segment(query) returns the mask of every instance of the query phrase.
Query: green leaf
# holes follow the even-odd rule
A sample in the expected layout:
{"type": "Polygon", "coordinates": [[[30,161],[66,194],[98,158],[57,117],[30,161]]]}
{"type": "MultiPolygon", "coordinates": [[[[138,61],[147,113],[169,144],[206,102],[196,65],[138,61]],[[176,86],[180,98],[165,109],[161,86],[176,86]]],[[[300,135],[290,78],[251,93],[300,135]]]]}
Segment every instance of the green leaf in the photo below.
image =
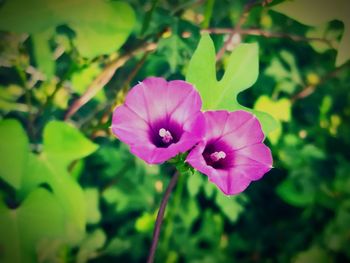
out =
{"type": "Polygon", "coordinates": [[[83,236],[85,232],[87,217],[87,208],[86,201],[83,190],[80,186],[68,173],[66,166],[59,162],[53,162],[47,158],[48,157],[44,153],[40,155],[30,154],[28,164],[25,175],[23,179],[23,184],[18,194],[19,198],[23,199],[24,198],[39,186],[37,185],[46,184],[51,188],[53,193],[59,202],[63,210],[65,218],[65,242],[72,244],[77,244],[83,236]]]}
{"type": "Polygon", "coordinates": [[[187,189],[189,194],[193,197],[197,195],[203,183],[203,179],[201,174],[198,172],[194,172],[194,173],[189,175],[189,177],[187,181],[187,189]]]}
{"type": "Polygon", "coordinates": [[[55,73],[55,63],[53,53],[51,50],[50,46],[49,41],[54,32],[52,32],[54,31],[49,29],[49,30],[38,33],[33,34],[32,38],[33,44],[33,49],[37,66],[46,76],[49,79],[53,77],[55,73]]]}
{"type": "Polygon", "coordinates": [[[225,215],[232,223],[236,221],[241,213],[244,211],[244,207],[238,202],[239,197],[237,196],[226,196],[224,195],[220,192],[218,192],[215,200],[217,204],[225,215]]]}
{"type": "Polygon", "coordinates": [[[102,229],[96,229],[93,233],[89,234],[82,242],[79,249],[76,262],[79,263],[84,263],[97,256],[97,250],[102,248],[103,247],[105,243],[107,238],[106,235],[102,229]]]}
{"type": "Polygon", "coordinates": [[[101,219],[101,214],[99,208],[99,193],[97,188],[89,188],[84,190],[85,194],[86,201],[87,207],[87,223],[94,224],[98,224],[101,219]]]}
{"type": "Polygon", "coordinates": [[[281,183],[276,189],[277,194],[286,202],[291,205],[299,207],[303,207],[311,204],[314,202],[316,194],[316,185],[310,177],[310,171],[306,169],[304,170],[297,170],[281,183]]]}
{"type": "Polygon", "coordinates": [[[114,237],[109,243],[106,248],[103,252],[106,254],[114,256],[118,256],[126,251],[130,250],[132,246],[130,240],[125,240],[118,237],[114,237]]]}
{"type": "MultiPolygon", "coordinates": [[[[72,75],[71,81],[74,91],[78,93],[80,95],[84,93],[95,78],[99,75],[102,70],[101,69],[97,63],[91,63],[89,66],[78,71],[75,71],[72,75]]],[[[103,90],[100,90],[96,95],[95,97],[97,100],[102,101],[105,99],[105,95],[103,90]]]]}
{"type": "Polygon", "coordinates": [[[13,187],[19,189],[21,185],[23,173],[24,173],[28,157],[29,145],[28,139],[25,131],[22,127],[20,123],[16,120],[8,119],[10,120],[4,120],[0,122],[0,177],[6,182],[13,187]]]}
{"type": "Polygon", "coordinates": [[[327,251],[317,246],[314,246],[307,250],[299,253],[296,256],[295,260],[292,261],[295,263],[307,263],[314,262],[323,263],[327,263],[332,262],[331,258],[327,252],[327,251]]]}
{"type": "MultiPolygon", "coordinates": [[[[166,57],[166,59],[170,67],[170,72],[175,73],[178,66],[183,64],[185,59],[183,58],[188,55],[189,57],[191,51],[184,41],[178,36],[175,31],[170,37],[166,38],[160,40],[158,47],[159,52],[163,52],[166,57]]],[[[176,29],[177,31],[177,26],[176,29]]]]}
{"type": "Polygon", "coordinates": [[[79,130],[72,126],[64,122],[56,121],[52,121],[45,126],[43,137],[44,151],[48,158],[49,159],[54,162],[61,162],[67,165],[72,161],[85,157],[97,150],[98,146],[85,137],[79,130]]]}
{"type": "Polygon", "coordinates": [[[300,0],[296,0],[292,1],[286,1],[271,8],[274,10],[281,13],[294,19],[303,24],[311,26],[317,26],[324,23],[328,22],[332,20],[341,20],[344,24],[344,32],[340,43],[338,48],[338,52],[335,64],[337,66],[344,64],[350,57],[350,21],[348,13],[348,10],[350,10],[350,2],[346,0],[321,0],[323,1],[315,0],[310,0],[306,1],[300,0]]]}
{"type": "Polygon", "coordinates": [[[263,95],[259,97],[254,106],[254,109],[266,112],[275,118],[275,119],[278,123],[278,128],[268,134],[268,137],[271,142],[271,143],[276,144],[278,141],[282,133],[282,126],[281,122],[289,122],[291,118],[291,103],[289,99],[285,98],[280,99],[276,101],[271,100],[268,96],[263,95]]]}
{"type": "Polygon", "coordinates": [[[64,217],[61,205],[55,196],[44,189],[38,188],[30,194],[20,207],[14,210],[8,209],[5,203],[1,199],[0,204],[0,233],[1,231],[0,242],[1,251],[0,256],[1,262],[12,263],[29,262],[38,262],[35,258],[34,253],[36,246],[41,239],[48,238],[48,240],[63,236],[64,217]]]}
{"type": "Polygon", "coordinates": [[[20,0],[6,1],[0,9],[0,29],[2,30],[23,33],[39,33],[49,29],[55,29],[57,26],[65,24],[75,31],[76,35],[75,42],[78,49],[82,56],[91,58],[103,54],[110,53],[119,49],[121,45],[125,42],[132,30],[135,22],[135,16],[133,10],[129,4],[123,2],[115,1],[91,0],[87,1],[81,0],[76,0],[72,3],[51,0],[47,1],[43,0],[35,0],[28,2],[24,2],[20,0]]]}
{"type": "Polygon", "coordinates": [[[41,32],[45,30],[49,27],[55,26],[61,22],[59,18],[55,15],[55,11],[51,5],[55,2],[51,0],[47,1],[39,0],[26,1],[16,0],[12,0],[10,1],[5,1],[0,9],[0,29],[6,31],[10,31],[18,33],[36,33],[41,32]]]}
{"type": "Polygon", "coordinates": [[[247,108],[239,104],[237,97],[239,93],[253,85],[258,77],[258,48],[257,44],[241,44],[234,49],[229,58],[229,62],[223,77],[218,81],[216,77],[215,54],[215,50],[213,42],[208,34],[204,34],[201,39],[195,52],[190,62],[186,77],[187,81],[195,85],[202,97],[203,105],[203,110],[226,110],[233,111],[242,109],[251,112],[257,116],[261,123],[265,134],[267,134],[276,128],[276,121],[270,115],[247,108]]]}
{"type": "Polygon", "coordinates": [[[148,233],[152,231],[154,227],[154,225],[156,218],[157,214],[155,213],[151,214],[153,213],[144,212],[136,221],[135,224],[135,228],[138,232],[143,233],[148,233]]]}
{"type": "Polygon", "coordinates": [[[59,164],[52,163],[42,155],[43,160],[44,164],[48,170],[47,181],[52,188],[54,193],[60,201],[65,213],[66,223],[66,238],[70,243],[75,244],[79,241],[85,232],[86,222],[87,218],[86,209],[87,209],[84,195],[83,190],[79,184],[69,175],[66,168],[59,164]]]}
{"type": "Polygon", "coordinates": [[[92,1],[83,1],[71,14],[69,25],[77,33],[75,41],[81,55],[91,58],[103,54],[107,54],[119,49],[121,45],[125,42],[132,30],[135,22],[135,17],[134,12],[128,3],[117,1],[107,1],[96,0],[92,1]]]}

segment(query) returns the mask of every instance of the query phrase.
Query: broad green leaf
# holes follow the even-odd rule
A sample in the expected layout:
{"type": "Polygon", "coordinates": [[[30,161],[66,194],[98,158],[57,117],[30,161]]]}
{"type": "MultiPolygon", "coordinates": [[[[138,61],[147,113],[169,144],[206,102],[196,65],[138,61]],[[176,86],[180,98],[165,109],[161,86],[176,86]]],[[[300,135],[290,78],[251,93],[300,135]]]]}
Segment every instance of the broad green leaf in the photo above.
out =
{"type": "Polygon", "coordinates": [[[107,246],[104,250],[103,253],[110,255],[117,256],[131,249],[132,247],[130,240],[126,240],[118,237],[115,237],[109,242],[107,246]]]}
{"type": "Polygon", "coordinates": [[[101,219],[101,215],[99,207],[99,193],[97,188],[89,188],[84,190],[85,194],[86,202],[87,206],[87,223],[92,224],[97,224],[101,219]]]}
{"type": "Polygon", "coordinates": [[[41,0],[22,1],[20,0],[6,0],[0,8],[0,29],[6,31],[10,31],[18,33],[38,33],[43,31],[50,27],[60,24],[61,20],[55,15],[55,11],[51,6],[54,1],[52,0],[47,1],[41,0]]]}
{"type": "MultiPolygon", "coordinates": [[[[81,95],[82,94],[86,91],[89,86],[102,70],[97,63],[93,63],[89,65],[87,65],[89,66],[78,71],[75,71],[72,75],[71,81],[72,85],[74,91],[81,95]]],[[[96,94],[95,98],[100,101],[106,100],[105,99],[105,95],[103,90],[101,90],[96,94]]]]}
{"type": "Polygon", "coordinates": [[[153,231],[154,225],[156,219],[157,213],[151,213],[145,212],[136,220],[135,224],[135,228],[138,232],[143,233],[148,233],[153,231]]]}
{"type": "Polygon", "coordinates": [[[341,20],[344,24],[344,32],[340,43],[338,48],[338,52],[335,64],[337,66],[344,64],[350,57],[350,18],[348,14],[350,7],[350,2],[347,0],[310,0],[306,1],[302,0],[295,0],[293,1],[286,1],[282,3],[272,7],[272,9],[283,14],[292,18],[303,24],[311,26],[317,26],[332,20],[341,20]]]}
{"type": "Polygon", "coordinates": [[[1,249],[0,254],[0,261],[6,263],[37,262],[35,255],[36,246],[41,239],[45,238],[49,240],[63,236],[64,220],[63,213],[61,205],[55,196],[44,189],[38,188],[29,195],[24,201],[19,208],[12,210],[7,207],[3,200],[0,201],[0,245],[1,249]]]}
{"type": "Polygon", "coordinates": [[[241,213],[244,211],[244,207],[238,202],[238,196],[226,196],[220,193],[218,193],[215,200],[217,204],[225,215],[232,223],[236,221],[241,213]]]}
{"type": "Polygon", "coordinates": [[[20,0],[7,0],[0,9],[0,28],[1,30],[32,34],[42,32],[48,29],[54,29],[60,25],[67,25],[76,32],[75,43],[81,55],[91,58],[103,54],[110,53],[118,49],[125,41],[131,32],[135,22],[135,15],[130,5],[124,2],[115,1],[93,0],[86,1],[82,0],[74,0],[70,2],[50,0],[36,0],[24,2],[20,0]]]}
{"type": "Polygon", "coordinates": [[[291,117],[291,103],[289,99],[287,98],[283,98],[275,101],[271,99],[268,96],[264,95],[259,97],[259,98],[256,102],[254,107],[258,110],[263,111],[268,113],[276,119],[280,121],[286,122],[290,121],[291,117]]]}
{"type": "Polygon", "coordinates": [[[276,128],[276,121],[269,115],[263,112],[258,112],[240,105],[237,99],[238,94],[249,87],[254,84],[258,76],[258,48],[257,44],[241,44],[234,49],[229,58],[229,62],[223,77],[218,81],[216,77],[215,58],[215,50],[213,42],[208,34],[204,34],[201,39],[195,52],[190,62],[186,77],[187,81],[195,85],[202,97],[203,105],[203,110],[226,110],[233,111],[243,109],[251,112],[257,116],[261,123],[265,134],[267,134],[276,128]]]}
{"type": "Polygon", "coordinates": [[[264,73],[274,79],[277,83],[276,90],[283,91],[289,94],[293,94],[295,91],[298,85],[305,86],[301,78],[300,74],[294,55],[286,50],[282,50],[277,56],[272,58],[269,66],[266,69],[264,73]]]}
{"type": "Polygon", "coordinates": [[[190,195],[191,196],[193,197],[197,195],[203,183],[203,179],[201,174],[197,172],[194,173],[189,175],[188,179],[187,180],[187,189],[190,195]]]}
{"type": "Polygon", "coordinates": [[[94,232],[86,236],[86,237],[82,242],[79,249],[76,262],[79,263],[84,263],[90,261],[88,260],[94,258],[97,254],[97,250],[102,248],[104,245],[107,239],[105,232],[101,229],[96,229],[94,232]]]}
{"type": "Polygon", "coordinates": [[[302,168],[304,169],[296,170],[291,173],[289,177],[282,182],[276,189],[277,194],[286,202],[291,205],[299,207],[303,207],[311,204],[314,202],[316,194],[316,186],[312,176],[312,171],[309,170],[312,168],[302,168]]]}
{"type": "Polygon", "coordinates": [[[60,202],[64,210],[66,222],[65,226],[66,234],[66,240],[75,245],[80,240],[84,233],[87,219],[86,210],[87,208],[84,193],[81,187],[68,173],[66,168],[59,163],[51,162],[51,160],[47,159],[45,155],[37,156],[38,165],[39,165],[38,171],[46,173],[38,175],[39,178],[45,178],[44,182],[49,184],[55,194],[60,202]]]}
{"type": "Polygon", "coordinates": [[[56,121],[52,121],[45,126],[43,138],[44,151],[47,156],[51,161],[56,162],[61,162],[68,165],[71,161],[79,159],[87,156],[97,150],[98,146],[85,137],[79,130],[72,126],[64,122],[56,121]]]}
{"type": "Polygon", "coordinates": [[[330,255],[327,252],[327,251],[317,246],[314,246],[307,250],[302,252],[298,253],[295,258],[294,263],[308,263],[312,262],[323,263],[327,263],[332,262],[330,255]]]}
{"type": "Polygon", "coordinates": [[[23,185],[18,194],[20,198],[24,198],[38,187],[38,185],[45,184],[49,185],[63,209],[65,220],[66,241],[70,243],[75,244],[80,241],[85,231],[85,227],[87,219],[86,205],[86,201],[83,190],[77,182],[69,175],[66,167],[61,163],[52,162],[46,158],[45,154],[38,155],[30,154],[27,169],[23,179],[23,185]]]}
{"type": "Polygon", "coordinates": [[[160,40],[158,48],[159,52],[163,52],[166,57],[170,67],[170,72],[174,73],[179,65],[182,65],[184,60],[184,56],[190,54],[190,50],[188,46],[186,44],[175,32],[170,37],[166,38],[160,40]]]}
{"type": "Polygon", "coordinates": [[[84,1],[72,12],[68,23],[72,29],[77,33],[75,41],[81,55],[88,57],[94,57],[103,54],[110,53],[119,49],[121,45],[125,42],[132,30],[135,22],[135,16],[132,8],[126,2],[94,0],[95,1],[84,1]]]}
{"type": "Polygon", "coordinates": [[[182,205],[181,210],[180,210],[178,215],[181,219],[181,220],[188,230],[189,229],[190,229],[193,223],[198,217],[200,214],[200,209],[196,200],[197,199],[191,198],[186,202],[186,203],[182,205]]]}
{"type": "Polygon", "coordinates": [[[6,113],[10,111],[17,111],[26,112],[28,111],[28,107],[26,104],[17,102],[17,101],[21,95],[22,96],[25,90],[21,87],[13,84],[9,84],[11,85],[5,86],[0,85],[0,111],[6,113]]]}
{"type": "Polygon", "coordinates": [[[27,162],[29,149],[29,144],[27,136],[25,131],[17,120],[10,119],[8,120],[4,120],[0,122],[0,177],[6,182],[14,188],[19,189],[21,185],[23,173],[24,173],[27,162]]]}
{"type": "Polygon", "coordinates": [[[282,126],[281,122],[289,122],[291,118],[291,103],[289,99],[285,98],[280,99],[276,101],[271,100],[268,96],[263,95],[259,97],[254,106],[254,109],[261,111],[266,112],[275,118],[275,119],[278,123],[278,128],[275,129],[275,130],[268,134],[268,137],[271,142],[271,143],[276,144],[278,141],[282,133],[282,126]]]}
{"type": "Polygon", "coordinates": [[[33,34],[32,38],[33,44],[33,49],[37,66],[46,76],[49,79],[53,77],[55,73],[55,63],[53,53],[51,50],[49,42],[50,39],[53,34],[53,30],[49,29],[48,30],[38,33],[33,34]]]}

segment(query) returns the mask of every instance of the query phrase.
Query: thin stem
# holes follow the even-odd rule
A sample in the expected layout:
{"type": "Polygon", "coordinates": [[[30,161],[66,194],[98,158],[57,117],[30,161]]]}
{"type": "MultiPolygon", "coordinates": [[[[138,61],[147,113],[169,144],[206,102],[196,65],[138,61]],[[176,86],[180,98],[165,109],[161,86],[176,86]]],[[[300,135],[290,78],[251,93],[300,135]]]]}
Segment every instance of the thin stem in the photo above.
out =
{"type": "Polygon", "coordinates": [[[172,177],[170,182],[164,194],[157,216],[154,229],[152,243],[149,254],[148,258],[147,263],[153,263],[158,242],[159,238],[160,230],[164,215],[165,209],[169,199],[171,193],[176,184],[179,177],[179,172],[175,172],[175,173],[172,177]]]}
{"type": "Polygon", "coordinates": [[[27,123],[29,136],[33,139],[34,135],[34,118],[33,114],[32,97],[31,91],[29,86],[28,86],[26,74],[22,69],[20,66],[16,65],[16,67],[15,67],[20,78],[22,82],[23,86],[25,90],[25,100],[28,107],[28,118],[27,123]]]}
{"type": "Polygon", "coordinates": [[[83,95],[74,102],[68,109],[64,118],[66,120],[70,118],[73,115],[83,106],[89,101],[111,80],[115,73],[117,69],[123,66],[128,60],[132,58],[137,54],[141,52],[154,51],[158,45],[155,43],[148,43],[138,47],[134,50],[127,53],[117,58],[108,64],[105,68],[101,73],[101,74],[97,76],[89,86],[83,95]]]}
{"type": "Polygon", "coordinates": [[[168,212],[167,217],[171,220],[167,221],[167,223],[164,232],[163,244],[164,251],[168,251],[171,237],[172,232],[173,234],[174,225],[174,221],[172,220],[177,214],[181,200],[182,195],[185,181],[185,174],[182,174],[178,181],[176,190],[173,196],[173,200],[172,209],[168,212]]]}
{"type": "Polygon", "coordinates": [[[254,1],[248,1],[246,5],[245,4],[244,9],[235,27],[229,34],[221,49],[218,52],[216,56],[216,61],[219,61],[225,53],[229,48],[230,46],[230,50],[231,50],[240,43],[241,39],[239,32],[240,31],[242,26],[246,21],[251,10],[257,6],[266,4],[265,3],[265,1],[256,1],[252,0],[254,1]],[[237,38],[236,43],[233,43],[233,39],[237,36],[237,38]]]}
{"type": "Polygon", "coordinates": [[[283,38],[292,40],[298,42],[308,42],[315,41],[322,42],[326,44],[331,48],[334,49],[334,47],[331,40],[325,38],[311,37],[305,37],[300,35],[292,34],[281,32],[277,32],[263,31],[265,30],[250,28],[252,29],[243,29],[221,28],[209,28],[207,29],[203,29],[202,32],[206,32],[214,34],[237,34],[244,35],[259,36],[269,38],[283,38]]]}
{"type": "Polygon", "coordinates": [[[292,95],[291,101],[294,102],[300,99],[303,99],[313,94],[317,87],[323,84],[329,80],[330,79],[336,77],[338,73],[342,71],[344,69],[349,68],[350,63],[346,63],[342,65],[329,72],[321,78],[319,82],[317,84],[313,85],[309,85],[305,86],[302,90],[293,96],[292,95]]]}

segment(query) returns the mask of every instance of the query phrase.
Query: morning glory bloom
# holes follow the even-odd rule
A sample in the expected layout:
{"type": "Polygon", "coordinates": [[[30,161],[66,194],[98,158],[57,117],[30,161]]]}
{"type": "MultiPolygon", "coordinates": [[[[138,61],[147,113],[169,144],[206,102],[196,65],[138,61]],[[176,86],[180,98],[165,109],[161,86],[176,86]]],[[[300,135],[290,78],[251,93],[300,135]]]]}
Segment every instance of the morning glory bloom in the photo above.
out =
{"type": "Polygon", "coordinates": [[[112,122],[112,131],[119,139],[130,146],[130,151],[137,156],[150,164],[158,164],[170,159],[180,153],[186,152],[202,139],[204,132],[204,125],[205,123],[203,114],[200,110],[202,105],[201,99],[199,94],[192,85],[184,81],[176,80],[167,82],[164,78],[151,77],[146,79],[133,87],[126,97],[125,103],[114,110],[112,122]]]}
{"type": "Polygon", "coordinates": [[[210,181],[217,185],[225,195],[238,194],[247,188],[251,181],[254,181],[259,179],[272,168],[272,157],[270,149],[262,143],[264,139],[264,135],[259,122],[253,114],[240,110],[235,112],[219,111],[209,111],[204,113],[206,124],[206,132],[202,141],[196,147],[192,149],[187,158],[187,162],[197,170],[207,175],[210,181]]]}

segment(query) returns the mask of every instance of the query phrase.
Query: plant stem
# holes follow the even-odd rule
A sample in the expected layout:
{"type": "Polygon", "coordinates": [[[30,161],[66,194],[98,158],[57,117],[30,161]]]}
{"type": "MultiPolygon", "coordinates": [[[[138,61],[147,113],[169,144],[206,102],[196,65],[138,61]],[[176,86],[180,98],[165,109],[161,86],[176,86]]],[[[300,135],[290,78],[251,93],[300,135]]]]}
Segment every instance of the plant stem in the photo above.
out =
{"type": "Polygon", "coordinates": [[[34,131],[34,120],[32,102],[32,96],[30,88],[28,85],[27,80],[26,74],[24,70],[18,65],[15,66],[15,67],[18,74],[21,80],[23,86],[25,90],[25,100],[28,107],[28,118],[27,120],[28,134],[31,139],[34,139],[35,132],[34,131]]]}
{"type": "Polygon", "coordinates": [[[147,263],[153,263],[158,242],[159,238],[160,230],[164,215],[165,209],[169,199],[171,193],[176,184],[179,177],[179,172],[175,172],[175,173],[172,177],[170,182],[164,194],[157,216],[154,229],[151,248],[150,249],[148,258],[147,263]]]}
{"type": "Polygon", "coordinates": [[[172,220],[177,214],[181,200],[182,195],[185,181],[185,175],[187,174],[182,174],[178,181],[176,190],[174,194],[172,208],[167,214],[167,217],[171,220],[167,221],[167,223],[164,232],[164,239],[163,243],[164,251],[168,251],[171,237],[172,232],[173,234],[174,225],[174,221],[172,220]]]}
{"type": "Polygon", "coordinates": [[[111,80],[115,73],[117,69],[121,67],[130,59],[134,57],[137,53],[143,52],[154,51],[157,47],[157,43],[146,43],[127,53],[117,58],[109,63],[104,69],[92,82],[88,87],[84,94],[74,102],[68,109],[65,115],[64,119],[67,120],[73,115],[83,106],[88,102],[111,80]]]}

